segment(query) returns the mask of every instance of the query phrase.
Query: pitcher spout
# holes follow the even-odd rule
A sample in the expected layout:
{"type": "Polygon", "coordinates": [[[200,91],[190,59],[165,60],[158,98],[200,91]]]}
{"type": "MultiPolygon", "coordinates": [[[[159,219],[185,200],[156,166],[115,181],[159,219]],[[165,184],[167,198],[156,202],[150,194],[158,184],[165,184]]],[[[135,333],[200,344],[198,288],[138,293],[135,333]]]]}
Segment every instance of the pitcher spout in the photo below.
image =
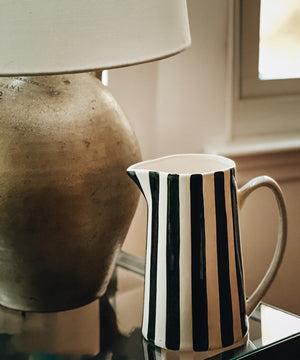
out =
{"type": "Polygon", "coordinates": [[[132,170],[128,170],[131,168],[128,168],[127,171],[128,176],[137,184],[140,189],[140,183],[136,173],[136,171],[132,170]]]}
{"type": "Polygon", "coordinates": [[[143,195],[146,199],[147,201],[143,187],[143,179],[145,179],[149,177],[149,171],[144,169],[136,169],[134,164],[127,169],[127,173],[130,178],[134,181],[140,190],[143,195]]]}

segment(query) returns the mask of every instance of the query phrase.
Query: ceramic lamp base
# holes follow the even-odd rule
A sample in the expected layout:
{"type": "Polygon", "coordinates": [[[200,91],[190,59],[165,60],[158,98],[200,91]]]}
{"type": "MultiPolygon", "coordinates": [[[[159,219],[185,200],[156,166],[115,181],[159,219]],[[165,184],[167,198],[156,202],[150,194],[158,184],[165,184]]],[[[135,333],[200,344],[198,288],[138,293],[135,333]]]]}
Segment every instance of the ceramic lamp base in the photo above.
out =
{"type": "Polygon", "coordinates": [[[16,309],[30,311],[53,311],[64,310],[86,304],[105,291],[113,268],[113,264],[127,232],[138,201],[138,191],[126,174],[126,168],[134,162],[140,160],[140,150],[134,133],[121,109],[109,92],[93,74],[83,74],[6,78],[0,79],[0,99],[1,114],[0,149],[1,155],[0,178],[0,247],[1,251],[0,266],[0,304],[16,309]]]}

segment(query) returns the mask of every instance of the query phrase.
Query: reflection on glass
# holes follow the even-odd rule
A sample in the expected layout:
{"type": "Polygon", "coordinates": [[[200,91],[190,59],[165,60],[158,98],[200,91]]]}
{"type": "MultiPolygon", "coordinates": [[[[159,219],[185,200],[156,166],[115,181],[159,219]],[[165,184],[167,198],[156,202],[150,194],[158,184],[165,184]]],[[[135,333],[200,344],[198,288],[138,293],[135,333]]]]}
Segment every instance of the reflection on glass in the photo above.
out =
{"type": "Polygon", "coordinates": [[[300,0],[261,0],[260,29],[259,64],[259,78],[263,80],[278,79],[300,78],[300,0]]]}
{"type": "Polygon", "coordinates": [[[280,340],[285,337],[287,337],[297,333],[300,331],[300,318],[284,312],[278,309],[267,306],[263,304],[260,306],[261,314],[261,321],[262,341],[262,345],[267,345],[280,340]]]}

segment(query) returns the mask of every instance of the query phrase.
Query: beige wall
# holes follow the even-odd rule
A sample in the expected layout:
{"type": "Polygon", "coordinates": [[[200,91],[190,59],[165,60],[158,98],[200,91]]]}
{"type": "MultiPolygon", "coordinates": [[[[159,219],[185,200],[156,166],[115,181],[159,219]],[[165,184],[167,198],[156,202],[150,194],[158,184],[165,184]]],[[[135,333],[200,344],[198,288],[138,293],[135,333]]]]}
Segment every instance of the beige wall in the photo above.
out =
{"type": "MultiPolygon", "coordinates": [[[[244,265],[247,293],[249,294],[253,291],[264,274],[270,261],[274,250],[278,224],[277,220],[276,203],[272,195],[266,189],[260,189],[248,199],[241,213],[240,222],[244,261],[244,265]]],[[[273,284],[264,298],[266,302],[300,315],[299,266],[299,256],[300,252],[299,233],[299,221],[300,207],[299,203],[300,195],[300,184],[299,180],[280,184],[284,193],[287,206],[289,227],[288,241],[284,258],[281,266],[273,284]]]]}
{"type": "MultiPolygon", "coordinates": [[[[168,154],[188,152],[200,152],[209,146],[226,142],[230,133],[230,77],[227,49],[228,6],[229,2],[224,0],[188,0],[193,44],[191,48],[176,57],[152,63],[116,70],[109,71],[109,87],[121,104],[133,124],[141,145],[143,157],[147,159],[168,154]]],[[[262,276],[270,260],[274,248],[277,229],[277,214],[274,200],[266,190],[258,190],[247,202],[240,216],[246,285],[248,292],[252,291],[262,276]]],[[[288,246],[282,266],[275,281],[264,300],[272,304],[296,313],[300,314],[299,264],[300,244],[299,218],[300,210],[300,178],[295,174],[292,179],[283,178],[279,179],[285,194],[288,209],[289,225],[288,246]]],[[[138,255],[144,256],[146,233],[146,207],[143,198],[124,245],[124,249],[138,255]]],[[[242,167],[239,175],[248,178],[267,171],[263,161],[259,169],[253,166],[245,171],[242,167]]],[[[270,172],[276,177],[278,172],[270,172]]],[[[300,161],[296,164],[300,169],[300,161]]]]}

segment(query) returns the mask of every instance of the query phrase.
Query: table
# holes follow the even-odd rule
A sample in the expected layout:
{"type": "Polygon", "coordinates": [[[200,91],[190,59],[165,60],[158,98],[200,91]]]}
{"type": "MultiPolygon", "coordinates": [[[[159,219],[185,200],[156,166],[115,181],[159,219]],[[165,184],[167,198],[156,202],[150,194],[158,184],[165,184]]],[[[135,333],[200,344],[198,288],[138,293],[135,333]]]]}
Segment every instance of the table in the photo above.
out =
{"type": "MultiPolygon", "coordinates": [[[[129,359],[140,360],[150,360],[163,359],[176,360],[203,359],[200,353],[186,353],[162,350],[155,348],[142,339],[141,330],[143,299],[143,276],[135,272],[117,266],[106,295],[85,306],[72,310],[54,313],[28,313],[7,309],[0,306],[0,360],[96,360],[109,359],[124,360],[129,359]]],[[[274,351],[300,355],[300,318],[296,316],[266,304],[261,303],[251,317],[249,339],[247,345],[216,356],[210,359],[239,359],[246,355],[251,359],[265,359],[264,355],[274,351]]],[[[291,358],[289,355],[283,358],[291,358]]]]}

